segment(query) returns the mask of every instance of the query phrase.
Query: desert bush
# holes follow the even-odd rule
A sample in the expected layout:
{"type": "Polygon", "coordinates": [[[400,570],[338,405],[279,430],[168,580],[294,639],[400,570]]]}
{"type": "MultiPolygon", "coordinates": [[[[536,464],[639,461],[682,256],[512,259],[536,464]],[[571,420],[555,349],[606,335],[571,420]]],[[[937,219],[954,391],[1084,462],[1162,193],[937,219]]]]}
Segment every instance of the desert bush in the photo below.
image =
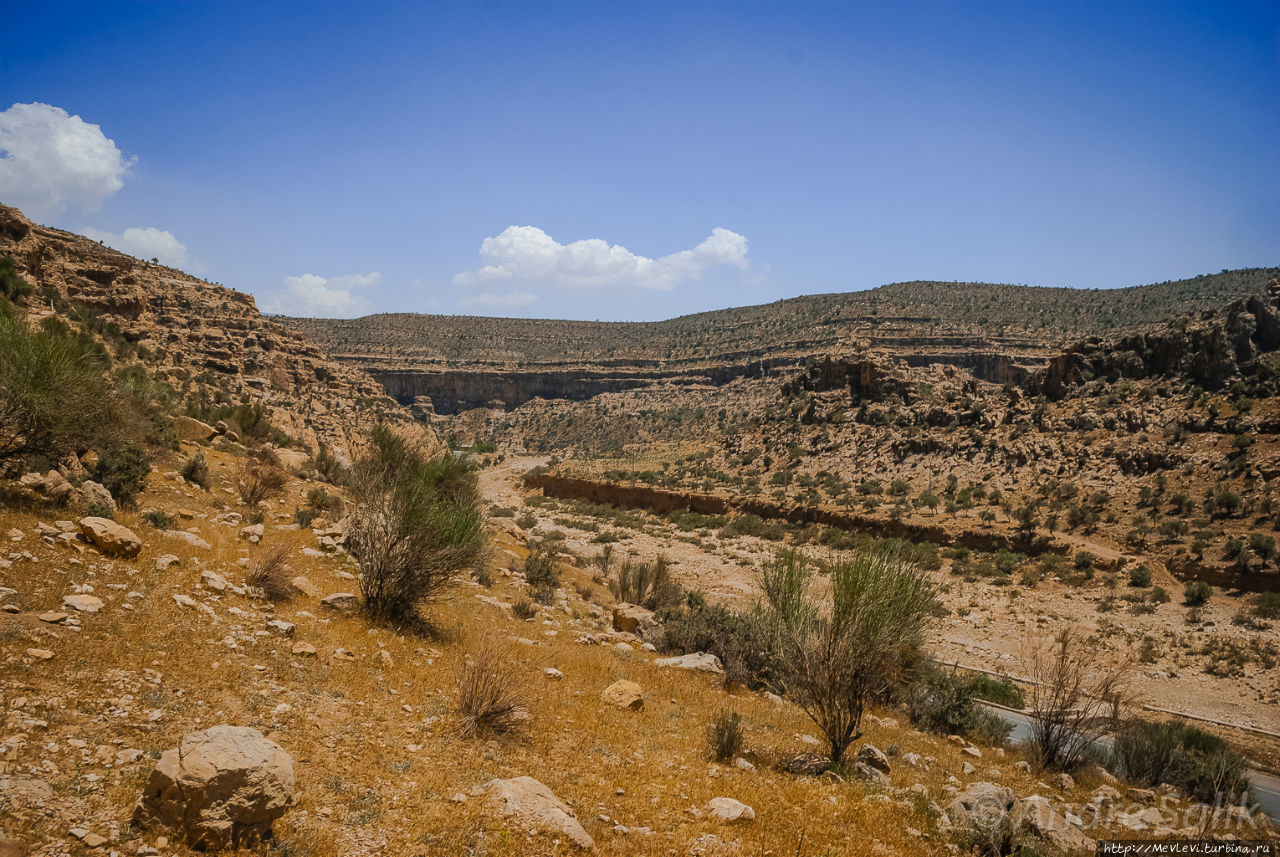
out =
{"type": "Polygon", "coordinates": [[[155,528],[159,530],[167,530],[172,528],[173,524],[173,518],[162,510],[148,510],[141,515],[142,519],[155,528]]]}
{"type": "Polygon", "coordinates": [[[458,695],[457,710],[460,717],[459,732],[467,737],[512,731],[526,720],[527,690],[525,678],[511,648],[491,638],[483,638],[473,651],[465,656],[456,676],[458,695]]]}
{"type": "Polygon", "coordinates": [[[719,606],[710,606],[696,593],[686,595],[686,604],[680,608],[666,608],[658,612],[664,623],[663,645],[664,651],[680,653],[707,652],[719,657],[724,667],[726,682],[739,683],[756,690],[784,691],[774,645],[776,634],[766,614],[760,610],[738,613],[719,606]]]}
{"type": "Polygon", "coordinates": [[[714,760],[720,762],[728,762],[739,755],[744,744],[744,735],[741,724],[741,715],[729,709],[723,709],[707,727],[706,738],[708,747],[714,760]]]}
{"type": "Polygon", "coordinates": [[[109,519],[114,519],[115,511],[110,505],[94,503],[89,505],[86,511],[87,516],[92,517],[99,517],[109,519]]]}
{"type": "Polygon", "coordinates": [[[361,590],[365,607],[374,616],[392,621],[417,623],[422,620],[417,610],[424,603],[440,596],[450,587],[458,570],[474,567],[484,552],[484,536],[475,475],[467,463],[448,452],[430,458],[423,450],[380,424],[372,431],[370,452],[359,461],[351,478],[354,503],[347,547],[362,567],[361,590]]]}
{"type": "Polygon", "coordinates": [[[1033,642],[1024,658],[1026,671],[1032,682],[1030,711],[1032,716],[1030,744],[1041,768],[1071,769],[1082,761],[1087,750],[1105,736],[1113,733],[1118,723],[1118,713],[1124,701],[1132,663],[1127,656],[1112,664],[1107,649],[1093,644],[1068,627],[1061,630],[1056,636],[1033,642]]]}
{"type": "Polygon", "coordinates": [[[295,509],[294,519],[300,528],[306,529],[310,528],[313,522],[322,515],[320,511],[310,507],[299,507],[295,509]]]}
{"type": "Polygon", "coordinates": [[[655,610],[678,603],[682,597],[682,590],[670,577],[668,560],[661,555],[652,563],[638,562],[626,557],[618,567],[617,574],[608,580],[609,589],[617,601],[640,605],[648,609],[655,610]]]}
{"type": "Polygon", "coordinates": [[[272,497],[282,490],[288,480],[286,474],[279,468],[252,458],[245,458],[240,464],[237,481],[240,500],[247,505],[254,506],[272,497]]]}
{"type": "Polygon", "coordinates": [[[54,461],[89,448],[105,426],[114,425],[114,396],[104,372],[105,362],[89,346],[76,340],[63,325],[34,331],[12,309],[0,304],[0,460],[36,455],[54,461]]]}
{"type": "Polygon", "coordinates": [[[1116,774],[1152,787],[1165,783],[1172,784],[1194,799],[1211,804],[1222,797],[1227,805],[1235,802],[1228,796],[1240,796],[1248,792],[1247,766],[1245,760],[1231,749],[1223,739],[1188,724],[1177,722],[1135,722],[1127,725],[1115,736],[1110,766],[1116,774]]]}
{"type": "Polygon", "coordinates": [[[925,621],[937,606],[937,586],[926,573],[891,549],[878,548],[861,551],[830,566],[830,604],[811,597],[807,588],[813,572],[810,563],[795,551],[780,551],[774,562],[763,567],[760,581],[768,603],[769,616],[777,629],[776,649],[787,691],[826,737],[829,759],[839,765],[849,745],[861,735],[862,710],[869,695],[882,692],[900,676],[903,663],[917,653],[923,641],[925,621]]]}
{"type": "Polygon", "coordinates": [[[208,490],[209,471],[207,461],[201,453],[196,453],[184,460],[180,470],[180,473],[185,481],[208,490]]]}
{"type": "Polygon", "coordinates": [[[513,604],[513,614],[518,618],[525,621],[532,619],[537,613],[537,608],[530,599],[523,599],[513,604]]]}
{"type": "Polygon", "coordinates": [[[523,572],[526,582],[533,587],[546,586],[553,588],[559,585],[559,577],[553,555],[535,546],[525,558],[523,565],[523,572]]]}
{"type": "Polygon", "coordinates": [[[924,730],[941,734],[959,734],[994,745],[1003,744],[1012,728],[1000,717],[977,704],[979,698],[978,685],[974,678],[943,669],[934,663],[926,662],[917,669],[912,681],[898,692],[914,725],[924,730]]]}
{"type": "Polygon", "coordinates": [[[260,591],[269,600],[279,602],[288,600],[295,592],[291,581],[288,563],[290,552],[288,547],[281,545],[261,552],[254,562],[246,578],[246,584],[260,591]]]}
{"type": "Polygon", "coordinates": [[[91,472],[93,479],[103,485],[123,508],[132,508],[138,495],[144,486],[145,480],[151,469],[150,459],[142,449],[132,445],[110,446],[102,451],[91,472]]]}
{"type": "Polygon", "coordinates": [[[1199,606],[1204,604],[1209,600],[1213,593],[1213,589],[1211,585],[1204,581],[1189,581],[1184,588],[1184,603],[1189,606],[1199,606]]]}
{"type": "Polygon", "coordinates": [[[1129,571],[1129,585],[1135,587],[1145,587],[1150,585],[1152,576],[1150,570],[1144,565],[1138,565],[1129,571]]]}
{"type": "Polygon", "coordinates": [[[1280,618],[1280,592],[1261,592],[1254,596],[1252,610],[1255,616],[1265,619],[1275,619],[1280,618]]]}

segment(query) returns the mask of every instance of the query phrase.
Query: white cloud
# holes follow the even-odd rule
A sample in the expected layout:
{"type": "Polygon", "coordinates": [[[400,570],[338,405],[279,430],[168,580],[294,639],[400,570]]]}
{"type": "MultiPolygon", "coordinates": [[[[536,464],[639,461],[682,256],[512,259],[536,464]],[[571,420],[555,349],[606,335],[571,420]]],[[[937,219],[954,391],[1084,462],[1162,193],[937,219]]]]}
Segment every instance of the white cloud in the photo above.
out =
{"type": "Polygon", "coordinates": [[[26,214],[36,220],[47,220],[57,216],[70,204],[90,212],[98,210],[104,200],[119,190],[136,159],[124,157],[113,141],[107,138],[98,125],[88,123],[58,107],[41,103],[15,104],[0,113],[0,200],[23,209],[26,214]]]}
{"type": "Polygon", "coordinates": [[[541,229],[533,226],[510,226],[499,235],[485,238],[480,247],[480,254],[485,263],[481,268],[455,275],[455,285],[469,286],[510,280],[573,287],[628,286],[669,290],[683,280],[698,278],[705,269],[720,265],[731,265],[744,269],[749,267],[747,238],[737,233],[717,226],[709,237],[695,247],[655,259],[635,254],[620,245],[611,245],[601,239],[588,239],[561,244],[541,229]]]}
{"type": "Polygon", "coordinates": [[[94,240],[98,240],[112,248],[144,260],[157,259],[163,264],[175,267],[183,267],[191,263],[186,246],[168,231],[152,227],[139,228],[132,227],[126,229],[120,234],[89,228],[81,229],[82,234],[94,240]]]}
{"type": "Polygon", "coordinates": [[[506,293],[494,293],[486,292],[469,295],[459,300],[459,306],[487,309],[502,309],[506,310],[527,307],[538,300],[537,295],[524,291],[517,290],[506,293]]]}
{"type": "Polygon", "coordinates": [[[380,272],[366,274],[356,274],[327,278],[312,274],[284,278],[286,290],[267,295],[263,305],[263,311],[269,313],[313,317],[352,317],[368,313],[371,305],[367,299],[352,292],[356,290],[371,288],[379,284],[381,280],[380,272]]]}

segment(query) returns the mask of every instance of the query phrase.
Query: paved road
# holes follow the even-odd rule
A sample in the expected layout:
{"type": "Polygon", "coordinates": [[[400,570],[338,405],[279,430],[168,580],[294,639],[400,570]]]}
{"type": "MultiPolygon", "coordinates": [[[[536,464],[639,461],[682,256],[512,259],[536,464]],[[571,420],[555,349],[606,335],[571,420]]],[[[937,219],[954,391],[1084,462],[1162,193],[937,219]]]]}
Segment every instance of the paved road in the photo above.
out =
{"type": "MultiPolygon", "coordinates": [[[[1280,778],[1272,775],[1254,771],[1248,774],[1251,789],[1262,811],[1273,820],[1280,822],[1280,778]]],[[[1027,715],[996,706],[983,706],[999,716],[1013,727],[1010,738],[1013,743],[1020,743],[1028,739],[1031,733],[1031,720],[1027,715]]]]}

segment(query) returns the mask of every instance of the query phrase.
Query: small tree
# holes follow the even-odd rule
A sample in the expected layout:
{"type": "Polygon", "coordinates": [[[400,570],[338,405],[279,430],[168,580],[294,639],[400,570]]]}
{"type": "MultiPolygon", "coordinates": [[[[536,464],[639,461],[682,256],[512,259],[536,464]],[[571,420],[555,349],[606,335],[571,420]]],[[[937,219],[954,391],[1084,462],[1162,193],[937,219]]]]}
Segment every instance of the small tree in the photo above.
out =
{"type": "Polygon", "coordinates": [[[1032,681],[1031,702],[1031,742],[1041,768],[1069,768],[1079,764],[1088,749],[1106,735],[1113,733],[1119,727],[1119,711],[1125,700],[1132,659],[1126,655],[1115,663],[1108,663],[1106,650],[1087,641],[1071,628],[1064,628],[1054,637],[1033,643],[1024,658],[1029,677],[1032,681]]]}
{"type": "Polygon", "coordinates": [[[851,743],[861,736],[861,722],[866,698],[892,680],[923,642],[925,621],[937,605],[937,585],[915,564],[893,550],[880,548],[862,551],[830,567],[830,602],[810,596],[812,569],[806,558],[796,551],[780,551],[775,561],[764,568],[761,581],[769,606],[766,617],[774,624],[778,658],[787,690],[825,736],[831,762],[838,765],[851,743]]]}
{"type": "Polygon", "coordinates": [[[419,606],[446,593],[458,571],[474,567],[484,550],[481,512],[475,475],[468,464],[448,451],[429,457],[421,447],[392,432],[386,425],[380,424],[372,431],[370,452],[357,463],[352,476],[352,494],[355,502],[348,539],[348,550],[362,564],[361,591],[366,609],[373,615],[392,622],[414,624],[420,622],[419,606]]]}

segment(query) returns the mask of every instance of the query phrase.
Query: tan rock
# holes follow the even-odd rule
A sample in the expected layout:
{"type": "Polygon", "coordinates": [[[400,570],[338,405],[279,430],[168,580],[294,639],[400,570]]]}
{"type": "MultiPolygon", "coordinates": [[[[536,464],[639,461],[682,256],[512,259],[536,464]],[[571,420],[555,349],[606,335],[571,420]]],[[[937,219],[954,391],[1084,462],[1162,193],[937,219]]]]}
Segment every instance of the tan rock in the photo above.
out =
{"type": "Polygon", "coordinates": [[[353,593],[343,592],[329,594],[321,600],[321,604],[326,607],[343,610],[349,609],[356,604],[356,597],[353,593]]]}
{"type": "Polygon", "coordinates": [[[643,691],[640,685],[634,682],[626,680],[619,680],[612,684],[603,691],[601,697],[604,702],[619,708],[636,711],[643,709],[644,705],[643,691]]]}
{"type": "Polygon", "coordinates": [[[717,797],[709,800],[703,810],[710,816],[724,823],[734,823],[751,821],[755,819],[755,812],[753,808],[735,799],[726,797],[717,797]]]}
{"type": "Polygon", "coordinates": [[[313,597],[319,596],[321,590],[306,577],[301,575],[291,579],[291,585],[297,590],[308,596],[313,597]]]}
{"type": "Polygon", "coordinates": [[[718,657],[713,654],[702,652],[697,652],[674,657],[662,658],[654,661],[655,665],[662,668],[674,668],[720,675],[724,675],[724,669],[718,657]]]}
{"type": "Polygon", "coordinates": [[[193,441],[201,443],[207,443],[219,434],[214,427],[196,419],[181,414],[172,418],[173,424],[179,439],[185,441],[193,441]]]}
{"type": "Polygon", "coordinates": [[[210,543],[196,534],[181,530],[166,530],[164,533],[165,537],[172,540],[184,542],[192,547],[204,550],[210,550],[212,547],[210,543]]]}
{"type": "Polygon", "coordinates": [[[543,784],[532,777],[521,776],[510,779],[489,781],[485,787],[488,800],[502,818],[511,818],[529,829],[552,832],[566,837],[581,849],[594,849],[595,843],[578,822],[572,810],[543,784]]]}
{"type": "Polygon", "coordinates": [[[251,728],[220,725],[184,736],[178,748],[163,753],[134,811],[134,822],[144,828],[162,828],[182,835],[191,847],[216,849],[228,846],[249,846],[269,835],[271,824],[292,804],[294,792],[294,774],[291,757],[279,746],[251,728]]]}
{"type": "Polygon", "coordinates": [[[306,642],[296,642],[291,649],[291,653],[296,656],[315,656],[317,652],[316,646],[306,642]]]}
{"type": "Polygon", "coordinates": [[[95,596],[84,594],[71,594],[63,597],[63,605],[79,612],[95,613],[101,610],[104,605],[103,601],[95,596]]]}
{"type": "Polygon", "coordinates": [[[100,517],[84,517],[79,522],[80,533],[104,554],[111,556],[134,557],[139,553],[142,547],[142,540],[129,529],[109,519],[100,517]]]}

